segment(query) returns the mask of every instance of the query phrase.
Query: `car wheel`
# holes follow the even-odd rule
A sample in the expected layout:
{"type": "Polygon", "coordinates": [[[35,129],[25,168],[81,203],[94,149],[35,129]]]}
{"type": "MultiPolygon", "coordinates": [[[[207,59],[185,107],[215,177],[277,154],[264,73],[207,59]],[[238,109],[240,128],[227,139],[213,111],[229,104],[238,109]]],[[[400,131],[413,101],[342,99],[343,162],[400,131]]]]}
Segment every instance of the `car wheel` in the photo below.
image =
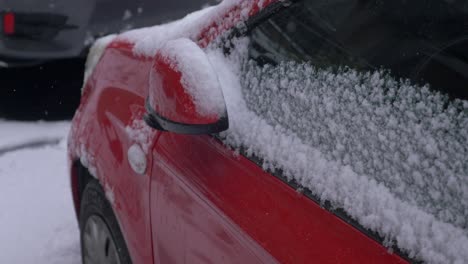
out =
{"type": "Polygon", "coordinates": [[[98,181],[92,180],[87,185],[83,193],[80,214],[80,233],[82,257],[83,264],[130,264],[131,260],[125,242],[110,204],[105,197],[103,190],[98,181]]]}

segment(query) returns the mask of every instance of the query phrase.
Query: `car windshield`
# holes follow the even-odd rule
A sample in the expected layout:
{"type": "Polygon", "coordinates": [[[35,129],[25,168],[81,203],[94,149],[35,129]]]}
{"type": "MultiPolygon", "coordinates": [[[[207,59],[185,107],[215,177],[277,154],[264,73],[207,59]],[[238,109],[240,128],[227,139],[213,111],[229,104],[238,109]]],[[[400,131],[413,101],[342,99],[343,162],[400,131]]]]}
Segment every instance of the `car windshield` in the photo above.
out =
{"type": "Polygon", "coordinates": [[[251,57],[271,63],[283,61],[286,59],[311,62],[315,67],[325,68],[348,67],[361,70],[385,69],[391,71],[394,76],[411,80],[420,84],[429,84],[434,89],[458,98],[468,99],[468,1],[381,0],[304,0],[285,11],[290,14],[277,19],[271,20],[261,26],[269,30],[254,30],[252,37],[255,43],[264,43],[263,39],[275,39],[268,45],[258,46],[251,50],[251,57]]]}

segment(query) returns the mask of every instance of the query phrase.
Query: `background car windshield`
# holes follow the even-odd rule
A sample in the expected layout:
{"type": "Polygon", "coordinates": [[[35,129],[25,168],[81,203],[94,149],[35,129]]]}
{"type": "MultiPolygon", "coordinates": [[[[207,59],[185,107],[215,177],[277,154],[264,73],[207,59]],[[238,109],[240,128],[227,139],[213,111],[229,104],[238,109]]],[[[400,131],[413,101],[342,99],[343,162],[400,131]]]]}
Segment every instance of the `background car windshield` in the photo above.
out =
{"type": "Polygon", "coordinates": [[[382,69],[390,70],[394,76],[410,79],[420,84],[429,83],[432,88],[458,98],[468,99],[468,1],[384,0],[306,0],[301,1],[253,31],[252,40],[251,57],[264,63],[277,63],[284,60],[309,61],[316,67],[325,68],[348,67],[361,70],[382,69]]]}

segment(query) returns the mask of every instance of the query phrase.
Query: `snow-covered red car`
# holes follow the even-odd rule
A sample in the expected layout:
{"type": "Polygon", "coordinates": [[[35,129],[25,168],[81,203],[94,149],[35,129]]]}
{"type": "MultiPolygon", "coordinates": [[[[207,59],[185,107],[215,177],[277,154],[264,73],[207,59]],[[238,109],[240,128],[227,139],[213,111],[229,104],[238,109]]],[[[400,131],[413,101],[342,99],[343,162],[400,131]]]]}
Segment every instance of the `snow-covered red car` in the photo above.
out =
{"type": "Polygon", "coordinates": [[[432,263],[468,263],[468,158],[467,43],[464,25],[468,11],[457,1],[412,1],[226,0],[218,5],[201,10],[169,24],[136,30],[99,40],[90,51],[81,104],[73,120],[69,140],[69,155],[72,190],[81,231],[83,263],[403,263],[417,261],[432,263]]]}

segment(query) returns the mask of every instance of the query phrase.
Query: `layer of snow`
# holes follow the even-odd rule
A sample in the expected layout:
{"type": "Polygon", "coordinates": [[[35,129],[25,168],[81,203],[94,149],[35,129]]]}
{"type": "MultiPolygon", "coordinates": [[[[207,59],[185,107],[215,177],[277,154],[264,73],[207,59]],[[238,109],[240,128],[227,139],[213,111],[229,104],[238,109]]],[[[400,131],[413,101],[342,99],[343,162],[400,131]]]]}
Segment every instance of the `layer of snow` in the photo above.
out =
{"type": "Polygon", "coordinates": [[[243,94],[249,108],[271,124],[286,127],[303,141],[319,150],[327,160],[335,161],[344,166],[350,166],[356,173],[373,179],[387,187],[399,198],[417,206],[443,221],[465,229],[468,227],[468,131],[468,101],[458,101],[450,102],[448,98],[432,91],[427,87],[413,86],[409,82],[392,78],[389,73],[380,71],[372,72],[359,72],[349,69],[339,69],[334,71],[317,69],[310,65],[291,62],[273,66],[258,67],[252,62],[246,65],[242,79],[243,94]]]}
{"type": "MultiPolygon", "coordinates": [[[[66,151],[66,145],[63,139],[61,143],[37,148],[14,151],[6,153],[0,157],[0,263],[27,264],[31,263],[44,264],[81,263],[78,226],[74,211],[67,168],[66,151]]],[[[7,137],[3,134],[0,138],[4,141],[17,142],[14,144],[24,144],[33,137],[30,135],[26,135],[24,130],[28,130],[33,134],[38,131],[43,136],[65,138],[67,123],[60,124],[0,122],[0,133],[5,133],[5,128],[10,131],[7,137]]]]}
{"type": "Polygon", "coordinates": [[[6,121],[0,119],[0,151],[6,149],[15,147],[21,145],[39,142],[46,142],[61,139],[67,132],[69,128],[69,122],[24,122],[6,121]]]}
{"type": "MultiPolygon", "coordinates": [[[[153,57],[161,46],[168,41],[183,38],[187,38],[196,41],[204,29],[212,25],[216,26],[210,30],[214,31],[206,33],[216,35],[216,28],[224,28],[229,27],[246,20],[249,12],[255,4],[252,0],[225,0],[216,6],[207,7],[201,10],[194,12],[179,20],[162,25],[133,30],[125,33],[118,36],[118,40],[126,41],[134,44],[134,52],[139,55],[153,57]]],[[[260,9],[264,7],[266,1],[259,1],[258,6],[260,9]]]]}
{"type": "Polygon", "coordinates": [[[194,42],[186,38],[182,38],[169,41],[159,49],[158,54],[165,62],[171,65],[171,68],[175,69],[181,73],[181,81],[188,95],[192,97],[195,107],[196,112],[200,114],[209,116],[213,115],[220,116],[224,115],[225,111],[225,105],[220,84],[218,80],[217,75],[214,69],[211,65],[204,51],[194,42]]]}
{"type": "Polygon", "coordinates": [[[248,155],[254,155],[264,160],[263,168],[272,171],[281,170],[285,176],[295,180],[323,201],[330,201],[334,206],[342,208],[362,225],[382,235],[389,246],[394,242],[412,257],[431,263],[468,263],[468,238],[466,228],[467,174],[467,103],[458,101],[444,110],[439,107],[443,98],[423,88],[386,79],[383,73],[361,75],[350,70],[336,73],[317,70],[305,65],[282,65],[276,68],[252,69],[252,65],[242,69],[246,40],[239,40],[238,49],[227,59],[219,49],[211,49],[207,51],[223,85],[231,128],[223,134],[227,145],[246,149],[248,155]],[[383,84],[392,84],[396,90],[388,91],[387,98],[381,91],[383,84]],[[387,105],[388,100],[396,97],[394,105],[387,105]],[[242,89],[242,84],[250,89],[242,89]]]}
{"type": "MultiPolygon", "coordinates": [[[[145,55],[151,57],[153,57],[161,46],[168,41],[184,37],[189,37],[188,34],[191,31],[195,31],[201,27],[197,25],[203,16],[205,16],[215,7],[209,7],[187,15],[184,19],[175,21],[167,24],[133,30],[122,34],[117,37],[117,40],[126,41],[134,43],[134,52],[139,55],[145,55]]],[[[193,33],[189,36],[195,37],[193,33]]]]}

